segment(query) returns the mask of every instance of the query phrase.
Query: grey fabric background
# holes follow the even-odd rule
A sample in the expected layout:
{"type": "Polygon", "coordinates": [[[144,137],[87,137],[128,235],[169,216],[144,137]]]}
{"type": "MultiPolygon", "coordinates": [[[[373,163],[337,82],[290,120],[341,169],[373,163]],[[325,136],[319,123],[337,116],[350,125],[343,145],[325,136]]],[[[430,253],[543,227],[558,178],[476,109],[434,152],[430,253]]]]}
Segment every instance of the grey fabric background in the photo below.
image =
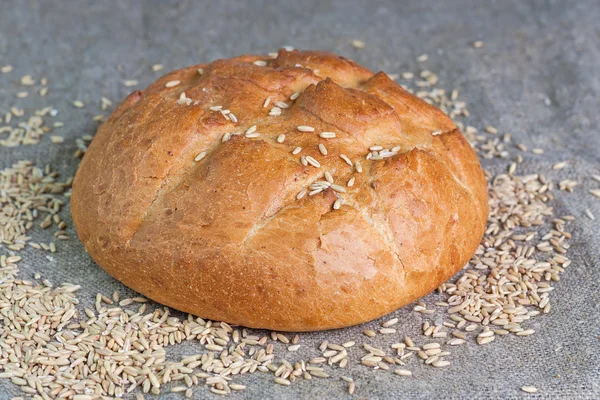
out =
{"type": "MultiPolygon", "coordinates": [[[[445,89],[460,88],[462,98],[469,104],[471,124],[480,128],[490,124],[513,134],[515,142],[546,149],[544,157],[526,153],[521,173],[542,172],[555,181],[568,178],[582,182],[572,194],[557,191],[553,205],[560,215],[571,214],[579,218],[572,226],[573,237],[570,255],[573,262],[552,294],[553,310],[550,315],[538,317],[529,325],[538,332],[529,338],[503,337],[484,347],[471,343],[453,351],[451,367],[440,370],[412,361],[413,378],[403,378],[384,371],[372,371],[353,362],[349,371],[334,370],[334,376],[349,375],[357,379],[357,398],[389,399],[402,398],[500,399],[511,398],[600,398],[600,300],[598,293],[600,258],[600,201],[586,192],[600,185],[589,177],[600,172],[600,3],[596,0],[540,1],[368,1],[320,0],[287,2],[265,1],[84,1],[0,0],[0,65],[11,64],[16,70],[0,77],[0,113],[5,113],[11,104],[40,108],[48,104],[56,107],[65,126],[55,132],[68,138],[63,145],[51,145],[47,136],[39,145],[0,149],[0,169],[24,158],[51,165],[65,176],[72,176],[76,167],[74,138],[96,131],[92,116],[100,113],[100,96],[119,102],[132,89],[122,86],[125,79],[139,79],[141,89],[160,75],[149,70],[153,63],[164,63],[166,70],[245,53],[266,53],[285,45],[338,52],[373,69],[394,73],[420,70],[415,58],[425,52],[431,57],[423,66],[437,73],[445,89]],[[50,93],[45,99],[35,95],[23,100],[14,98],[19,89],[18,78],[26,73],[49,78],[50,93]],[[552,162],[568,160],[570,165],[562,171],[551,171],[552,162]],[[361,39],[368,45],[361,52],[350,46],[350,39],[361,39]],[[538,394],[528,395],[518,389],[525,384],[538,387],[538,394]],[[77,98],[89,104],[82,110],[73,108],[70,103],[77,98]],[[478,38],[486,42],[483,49],[474,49],[469,45],[478,38]],[[593,222],[582,214],[587,207],[598,217],[593,222]],[[551,100],[551,106],[544,105],[545,96],[551,100]]],[[[27,250],[20,265],[24,278],[38,270],[56,284],[66,280],[85,287],[78,295],[84,305],[92,304],[95,292],[128,294],[128,290],[101,271],[86,254],[77,240],[59,243],[54,262],[48,262],[39,251],[27,250]]],[[[346,398],[346,384],[338,379],[301,381],[287,388],[272,384],[272,375],[258,374],[237,379],[249,388],[233,398],[346,398]]],[[[317,355],[316,344],[325,339],[335,342],[362,338],[361,330],[380,325],[376,322],[338,331],[300,335],[303,348],[296,356],[304,359],[317,355]]],[[[401,333],[419,337],[421,317],[405,309],[397,311],[401,333]]],[[[22,393],[4,379],[0,383],[1,400],[22,393]]],[[[484,166],[494,172],[504,171],[507,160],[484,160],[484,166]]],[[[188,346],[168,349],[173,358],[192,349],[188,346]]],[[[206,388],[195,388],[195,398],[212,397],[206,388]]],[[[34,239],[48,241],[47,233],[33,232],[34,239]]],[[[355,348],[349,354],[356,361],[363,351],[355,348]]],[[[171,400],[182,396],[171,394],[163,397],[171,400]]],[[[518,154],[511,144],[511,155],[518,154]]]]}

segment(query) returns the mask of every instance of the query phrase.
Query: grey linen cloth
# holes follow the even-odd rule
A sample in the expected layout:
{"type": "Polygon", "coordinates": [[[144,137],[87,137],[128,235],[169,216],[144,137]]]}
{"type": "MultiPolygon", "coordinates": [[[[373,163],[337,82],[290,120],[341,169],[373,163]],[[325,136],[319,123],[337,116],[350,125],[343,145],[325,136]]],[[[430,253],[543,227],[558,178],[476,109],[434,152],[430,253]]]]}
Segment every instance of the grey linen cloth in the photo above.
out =
{"type": "MultiPolygon", "coordinates": [[[[54,132],[67,138],[63,145],[50,144],[47,134],[38,145],[0,149],[0,169],[22,159],[50,165],[65,177],[73,175],[79,160],[74,159],[75,137],[94,133],[97,125],[91,118],[100,112],[101,95],[117,103],[133,89],[123,86],[123,80],[137,79],[142,89],[163,72],[188,65],[248,53],[267,53],[285,45],[337,52],[373,69],[394,73],[427,69],[439,74],[440,86],[450,90],[458,87],[472,114],[467,122],[479,128],[490,124],[513,135],[513,144],[507,144],[512,159],[517,153],[514,142],[545,149],[545,155],[522,154],[525,160],[517,173],[544,173],[555,182],[568,178],[581,182],[572,194],[555,190],[556,198],[551,204],[559,215],[571,214],[579,218],[569,226],[573,234],[569,256],[573,261],[552,294],[553,311],[530,322],[537,334],[527,338],[503,337],[484,347],[471,342],[452,351],[450,368],[435,369],[413,361],[410,365],[414,377],[399,377],[388,371],[372,371],[356,362],[363,353],[359,348],[349,351],[353,360],[347,370],[335,369],[331,380],[299,381],[288,388],[273,384],[271,374],[246,375],[235,381],[248,385],[248,390],[233,394],[231,398],[304,399],[349,398],[341,375],[353,376],[358,383],[355,398],[390,399],[404,398],[497,399],[528,398],[545,399],[600,398],[600,300],[598,294],[600,262],[600,200],[587,192],[600,186],[589,177],[600,172],[600,2],[593,0],[563,1],[423,1],[314,0],[299,2],[251,1],[246,2],[138,1],[1,1],[0,6],[0,65],[11,64],[16,70],[0,77],[0,113],[5,114],[11,105],[40,108],[49,104],[61,111],[55,119],[66,124],[54,132]],[[49,96],[17,99],[20,75],[48,76],[49,96]],[[552,171],[553,162],[569,161],[567,169],[552,171]],[[532,384],[540,391],[530,396],[519,389],[532,384]],[[88,104],[84,109],[75,109],[70,103],[77,98],[88,104]],[[151,72],[151,64],[164,63],[165,69],[159,73],[151,72]],[[361,51],[349,44],[355,38],[367,45],[361,51]],[[421,53],[429,53],[429,60],[420,64],[415,60],[421,53]],[[583,214],[586,208],[598,216],[594,222],[583,214]],[[476,39],[486,43],[478,50],[471,45],[476,39]]],[[[70,241],[60,242],[52,263],[39,250],[27,249],[20,265],[22,277],[30,278],[35,270],[56,284],[66,281],[84,286],[78,295],[84,306],[90,306],[97,291],[109,295],[117,289],[123,298],[133,293],[98,268],[77,240],[66,209],[61,213],[69,223],[70,241]]],[[[317,345],[325,339],[337,344],[352,339],[363,342],[362,330],[379,326],[381,320],[352,328],[301,335],[302,348],[289,361],[317,356],[317,345]]],[[[393,314],[400,319],[398,341],[405,335],[418,338],[423,317],[409,306],[393,314]]],[[[18,388],[5,379],[0,380],[0,399],[21,395],[18,388]]],[[[510,160],[483,160],[484,167],[496,174],[505,171],[510,160]]],[[[168,348],[169,360],[194,350],[194,343],[168,348]]],[[[388,348],[392,340],[380,335],[370,342],[388,348]]],[[[206,388],[194,388],[195,398],[214,397],[206,388]]],[[[34,240],[48,241],[48,234],[36,228],[32,233],[34,240]]],[[[180,399],[180,394],[163,394],[162,399],[180,399]]],[[[426,298],[429,305],[439,297],[434,293],[426,298]]]]}

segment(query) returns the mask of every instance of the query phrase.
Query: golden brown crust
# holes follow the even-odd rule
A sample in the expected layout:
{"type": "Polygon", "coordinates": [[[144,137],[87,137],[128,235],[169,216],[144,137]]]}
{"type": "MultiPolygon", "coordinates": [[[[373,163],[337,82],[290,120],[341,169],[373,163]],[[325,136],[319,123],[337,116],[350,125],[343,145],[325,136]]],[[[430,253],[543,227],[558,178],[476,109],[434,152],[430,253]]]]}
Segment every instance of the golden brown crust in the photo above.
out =
{"type": "Polygon", "coordinates": [[[488,213],[486,183],[476,155],[449,118],[440,111],[402,89],[382,73],[374,74],[350,61],[328,53],[281,50],[276,59],[254,56],[245,56],[170,72],[142,92],[133,92],[98,130],[74,180],[71,205],[75,226],[88,252],[106,271],[130,287],[159,302],[199,316],[252,327],[292,331],[303,331],[336,328],[368,321],[392,311],[432,291],[466,264],[481,240],[488,213]],[[355,184],[339,194],[331,189],[297,200],[295,195],[322,177],[327,170],[342,187],[354,176],[355,184]],[[394,155],[380,160],[366,160],[371,145],[394,150],[394,155]],[[268,114],[277,101],[288,104],[277,117],[268,114]],[[340,153],[362,164],[362,174],[345,162],[340,153]],[[300,156],[313,156],[322,167],[301,164],[300,156]],[[255,124],[261,136],[247,139],[243,133],[255,124]],[[236,117],[227,119],[215,106],[230,110],[236,117]],[[331,208],[339,195],[345,201],[338,211],[331,208]],[[320,139],[320,132],[336,132],[336,138],[320,139]],[[315,132],[299,132],[297,126],[314,126],[315,132]],[[327,156],[320,153],[318,143],[326,145],[327,156]],[[239,132],[223,143],[223,134],[239,132]],[[193,161],[200,152],[207,152],[202,161],[193,161]],[[275,140],[281,133],[287,136],[282,144],[275,140]],[[301,154],[291,154],[296,146],[302,147],[301,154]],[[302,93],[293,101],[288,98],[297,92],[302,93]],[[174,87],[166,82],[180,80],[174,87]],[[270,106],[262,107],[269,96],[270,106]]]}

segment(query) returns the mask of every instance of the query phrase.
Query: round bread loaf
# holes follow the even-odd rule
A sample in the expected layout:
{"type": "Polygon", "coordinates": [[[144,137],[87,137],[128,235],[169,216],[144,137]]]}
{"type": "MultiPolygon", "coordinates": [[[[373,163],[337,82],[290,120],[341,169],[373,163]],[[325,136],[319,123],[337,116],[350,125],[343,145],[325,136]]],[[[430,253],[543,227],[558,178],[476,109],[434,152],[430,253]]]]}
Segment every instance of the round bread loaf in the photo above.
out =
{"type": "Polygon", "coordinates": [[[311,331],[350,326],[382,316],[429,293],[462,268],[474,253],[483,235],[488,212],[486,180],[473,150],[447,115],[403,89],[382,72],[375,74],[347,59],[325,52],[280,50],[277,57],[245,56],[184,68],[165,75],[143,91],[131,93],[100,128],[84,157],[73,184],[71,210],[79,237],[94,260],[116,279],[155,301],[202,317],[250,327],[287,331],[311,331]]]}

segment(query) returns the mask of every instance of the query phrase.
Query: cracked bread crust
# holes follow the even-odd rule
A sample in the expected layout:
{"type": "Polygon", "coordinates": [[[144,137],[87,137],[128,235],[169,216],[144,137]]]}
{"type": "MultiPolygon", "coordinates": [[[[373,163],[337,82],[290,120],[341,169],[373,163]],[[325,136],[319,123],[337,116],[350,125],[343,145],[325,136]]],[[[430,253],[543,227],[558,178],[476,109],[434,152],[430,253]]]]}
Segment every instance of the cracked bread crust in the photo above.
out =
{"type": "Polygon", "coordinates": [[[129,287],[158,302],[202,317],[251,327],[287,331],[308,331],[345,327],[378,318],[429,293],[463,267],[475,251],[483,235],[488,213],[486,180],[474,152],[451,120],[439,110],[404,90],[384,73],[374,74],[351,61],[329,53],[281,50],[276,58],[245,56],[185,68],[166,74],[142,92],[132,92],[99,129],[84,158],[73,182],[71,207],[76,230],[87,251],[102,268],[129,287]],[[298,193],[322,178],[326,170],[347,191],[341,194],[330,189],[296,200],[298,193]],[[370,147],[396,148],[394,155],[377,161],[365,159],[370,147]],[[268,115],[275,102],[286,102],[280,116],[268,115]],[[320,168],[300,163],[301,156],[311,156],[321,164],[320,168]],[[243,133],[255,124],[260,137],[246,138],[243,133]],[[362,172],[344,162],[341,154],[362,165],[362,172]],[[320,132],[335,132],[336,138],[320,139],[320,132]],[[236,117],[228,118],[214,107],[230,110],[236,117]],[[344,200],[339,210],[331,209],[338,196],[344,200]],[[300,132],[297,126],[312,126],[315,132],[300,132]],[[240,133],[223,142],[224,133],[240,133]],[[327,155],[320,153],[318,143],[326,145],[327,155]],[[193,160],[201,151],[207,155],[199,161],[193,160]],[[275,139],[281,134],[287,135],[281,144],[275,139]],[[303,150],[295,156],[291,150],[299,146],[303,150]],[[352,188],[345,185],[354,176],[352,188]]]}

